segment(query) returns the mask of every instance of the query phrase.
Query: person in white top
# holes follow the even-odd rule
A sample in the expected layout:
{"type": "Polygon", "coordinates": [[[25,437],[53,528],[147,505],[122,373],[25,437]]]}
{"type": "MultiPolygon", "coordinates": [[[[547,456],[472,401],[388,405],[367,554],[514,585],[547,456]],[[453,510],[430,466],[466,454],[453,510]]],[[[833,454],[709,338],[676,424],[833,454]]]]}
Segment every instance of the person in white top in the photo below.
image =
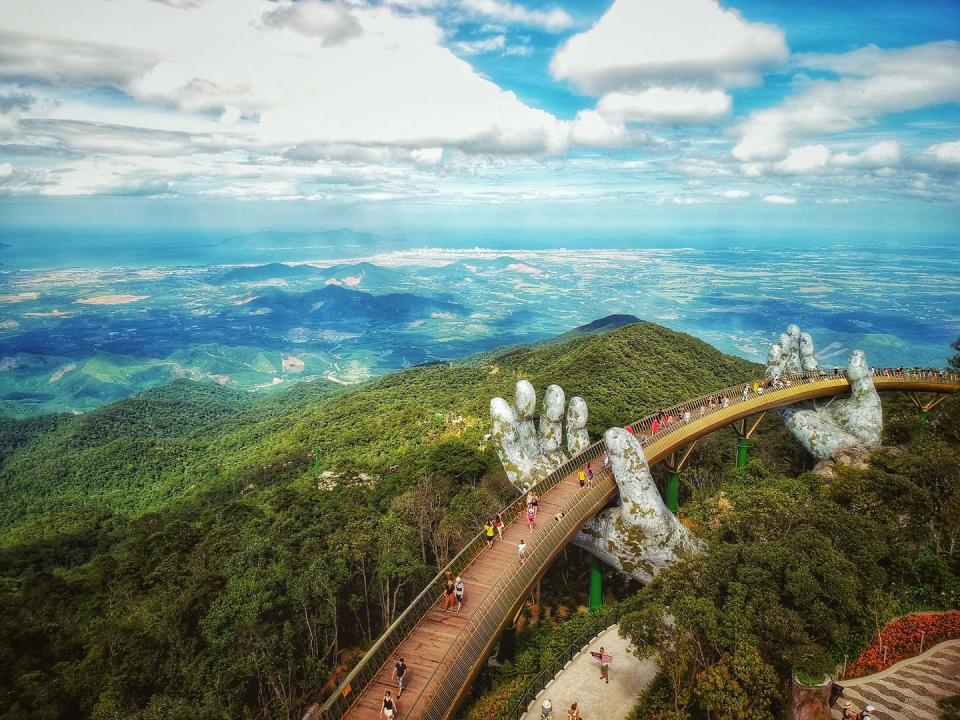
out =
{"type": "Polygon", "coordinates": [[[526,545],[525,540],[521,539],[518,545],[519,561],[520,566],[524,563],[526,556],[526,545]]]}
{"type": "Polygon", "coordinates": [[[545,720],[548,718],[552,718],[552,703],[550,699],[545,699],[542,704],[541,709],[541,720],[545,720]]]}

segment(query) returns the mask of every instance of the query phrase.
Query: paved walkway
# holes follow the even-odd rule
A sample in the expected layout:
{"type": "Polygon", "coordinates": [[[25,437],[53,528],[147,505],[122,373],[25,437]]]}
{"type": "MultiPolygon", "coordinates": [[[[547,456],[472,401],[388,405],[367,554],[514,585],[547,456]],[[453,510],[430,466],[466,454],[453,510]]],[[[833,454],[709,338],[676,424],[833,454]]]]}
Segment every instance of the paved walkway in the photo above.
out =
{"type": "Polygon", "coordinates": [[[934,720],[942,715],[936,706],[939,699],[960,693],[960,640],[949,640],[935,646],[921,655],[902,661],[882,672],[867,677],[838,681],[844,690],[832,714],[835,719],[840,718],[840,710],[843,700],[850,699],[857,710],[864,708],[869,703],[877,708],[871,715],[879,720],[934,720]]]}
{"type": "Polygon", "coordinates": [[[627,650],[627,642],[617,635],[618,625],[604,631],[573,659],[536,698],[523,720],[539,720],[541,703],[548,697],[553,704],[555,720],[566,720],[566,711],[572,702],[577,701],[584,720],[622,720],[636,704],[639,694],[652,680],[656,673],[656,664],[650,659],[641,660],[627,650]],[[604,684],[600,679],[599,667],[589,654],[589,650],[598,650],[601,645],[615,658],[610,667],[609,684],[604,684]]]}

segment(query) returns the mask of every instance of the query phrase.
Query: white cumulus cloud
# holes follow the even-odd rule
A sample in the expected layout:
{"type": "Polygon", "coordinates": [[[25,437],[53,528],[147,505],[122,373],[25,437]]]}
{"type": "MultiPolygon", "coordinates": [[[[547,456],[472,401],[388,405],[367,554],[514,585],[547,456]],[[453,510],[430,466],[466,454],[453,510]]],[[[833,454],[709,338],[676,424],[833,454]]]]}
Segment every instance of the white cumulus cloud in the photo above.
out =
{"type": "Polygon", "coordinates": [[[285,28],[304,35],[318,38],[322,45],[332,46],[346,41],[361,34],[362,28],[359,22],[346,5],[336,0],[298,0],[297,2],[283,1],[262,16],[262,22],[268,27],[285,28]]]}
{"type": "Polygon", "coordinates": [[[570,27],[573,21],[569,14],[559,8],[553,8],[545,10],[530,9],[520,4],[501,0],[461,0],[460,6],[472,13],[499,22],[540,27],[551,32],[556,32],[570,27]]]}
{"type": "Polygon", "coordinates": [[[663,124],[679,124],[713,122],[727,116],[731,112],[732,102],[730,96],[721,90],[701,90],[693,88],[671,88],[653,87],[645,90],[634,92],[612,92],[603,96],[597,104],[597,110],[606,116],[632,122],[663,124]]]}
{"type": "Polygon", "coordinates": [[[861,152],[852,154],[847,152],[839,153],[832,158],[832,164],[839,167],[852,168],[864,168],[868,169],[892,167],[900,163],[902,150],[899,142],[891,140],[876,143],[866,148],[861,152]]]}
{"type": "Polygon", "coordinates": [[[483,39],[471,41],[458,41],[454,46],[457,50],[466,55],[473,55],[486,53],[505,49],[506,39],[504,35],[495,35],[483,39]]]}
{"type": "Polygon", "coordinates": [[[762,201],[769,204],[786,205],[792,205],[797,203],[795,198],[774,194],[763,196],[762,201]]]}
{"type": "Polygon", "coordinates": [[[219,114],[227,130],[250,134],[255,142],[273,146],[306,143],[393,145],[412,149],[450,146],[478,152],[551,152],[564,149],[566,131],[552,114],[530,107],[480,74],[444,46],[444,34],[432,17],[396,14],[388,7],[309,2],[268,3],[261,0],[207,0],[187,12],[164,4],[122,0],[92,5],[48,0],[36,0],[28,5],[10,5],[5,12],[0,48],[0,77],[27,78],[62,83],[116,86],[141,103],[155,105],[157,120],[163,107],[219,114]]]}
{"type": "Polygon", "coordinates": [[[953,168],[960,169],[960,141],[953,141],[933,145],[925,149],[921,155],[921,160],[947,168],[953,168]]]}
{"type": "Polygon", "coordinates": [[[591,28],[568,39],[556,53],[551,62],[551,72],[555,78],[568,80],[585,93],[596,95],[625,90],[642,90],[652,86],[691,87],[728,87],[749,85],[757,81],[759,72],[765,67],[786,61],[788,54],[783,32],[773,25],[747,22],[736,10],[723,8],[713,0],[614,0],[613,4],[591,28]]]}
{"type": "Polygon", "coordinates": [[[776,164],[775,169],[781,174],[803,174],[818,171],[826,167],[831,157],[831,151],[825,146],[821,145],[810,145],[791,149],[785,159],[776,164]]]}
{"type": "Polygon", "coordinates": [[[796,140],[857,129],[886,114],[905,111],[942,103],[960,102],[960,41],[945,41],[898,49],[883,49],[872,46],[842,54],[828,55],[800,55],[796,64],[801,68],[840,74],[840,79],[808,81],[799,92],[774,107],[753,112],[736,130],[739,140],[732,153],[735,158],[742,161],[782,159],[796,140]]]}

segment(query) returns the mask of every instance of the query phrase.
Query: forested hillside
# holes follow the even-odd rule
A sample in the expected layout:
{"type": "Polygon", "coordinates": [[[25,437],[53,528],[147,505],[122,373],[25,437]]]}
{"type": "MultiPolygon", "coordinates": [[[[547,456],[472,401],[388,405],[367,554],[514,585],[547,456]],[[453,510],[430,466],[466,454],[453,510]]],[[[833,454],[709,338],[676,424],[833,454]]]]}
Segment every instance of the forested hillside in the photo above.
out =
{"type": "Polygon", "coordinates": [[[687,336],[642,323],[556,345],[517,349],[469,363],[415,368],[345,392],[314,383],[258,401],[211,386],[179,383],[82,415],[3,424],[3,513],[8,530],[0,551],[0,664],[0,718],[292,718],[317,695],[350,653],[377,635],[445,559],[475,533],[482,518],[511,496],[492,449],[483,445],[490,396],[512,396],[514,381],[525,376],[540,390],[552,381],[589,401],[593,434],[671,402],[751,378],[758,369],[687,336]],[[339,474],[318,484],[306,452],[318,447],[322,466],[339,474]]]}
{"type": "Polygon", "coordinates": [[[455,365],[435,365],[398,372],[348,391],[324,382],[303,383],[286,392],[260,399],[213,385],[179,381],[80,416],[5,422],[0,427],[0,490],[4,498],[0,512],[0,527],[8,528],[48,513],[95,506],[130,515],[156,510],[179,497],[214,487],[240,488],[304,476],[314,462],[307,454],[317,448],[322,469],[380,474],[396,464],[419,473],[429,445],[456,437],[475,451],[488,429],[488,399],[498,394],[512,399],[514,382],[527,377],[540,391],[551,383],[561,383],[569,397],[578,393],[589,402],[591,432],[597,436],[610,426],[626,423],[660,406],[757,376],[756,366],[721,353],[699,340],[652,324],[636,323],[607,334],[583,336],[561,344],[517,349],[455,365]]]}

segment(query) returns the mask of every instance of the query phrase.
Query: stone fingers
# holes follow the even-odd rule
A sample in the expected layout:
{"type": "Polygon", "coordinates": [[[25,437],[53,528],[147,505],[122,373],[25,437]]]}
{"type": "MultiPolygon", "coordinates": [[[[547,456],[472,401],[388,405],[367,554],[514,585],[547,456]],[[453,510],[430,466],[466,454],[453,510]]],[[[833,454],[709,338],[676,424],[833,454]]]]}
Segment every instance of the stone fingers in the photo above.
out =
{"type": "Polygon", "coordinates": [[[620,491],[622,506],[630,514],[642,515],[667,511],[654,482],[642,447],[636,437],[620,428],[611,428],[606,432],[604,437],[613,473],[620,491]]]}
{"type": "Polygon", "coordinates": [[[836,423],[846,431],[856,437],[859,442],[867,447],[875,447],[881,445],[882,433],[882,405],[874,384],[872,374],[863,352],[857,349],[848,358],[847,375],[851,388],[850,398],[836,402],[827,409],[829,413],[836,423]]]}
{"type": "Polygon", "coordinates": [[[566,421],[567,449],[572,456],[584,450],[590,445],[589,434],[586,428],[588,417],[588,410],[586,402],[579,396],[572,397],[567,410],[566,421]]]}
{"type": "Polygon", "coordinates": [[[524,454],[533,461],[539,453],[539,442],[537,437],[535,424],[533,420],[536,409],[536,393],[531,383],[526,380],[521,380],[516,383],[514,408],[517,422],[518,441],[524,454]]]}
{"type": "Polygon", "coordinates": [[[492,422],[491,436],[508,478],[515,487],[526,489],[532,472],[534,459],[526,453],[520,441],[519,424],[513,410],[507,402],[501,398],[496,397],[491,400],[490,411],[492,422]]]}
{"type": "Polygon", "coordinates": [[[801,369],[804,371],[814,371],[818,369],[818,364],[815,355],[814,343],[812,337],[809,333],[804,332],[800,334],[799,341],[799,352],[801,369]]]}
{"type": "Polygon", "coordinates": [[[563,432],[561,423],[565,407],[565,393],[559,385],[549,385],[544,394],[539,424],[540,445],[543,452],[549,454],[558,450],[561,445],[563,432]]]}

